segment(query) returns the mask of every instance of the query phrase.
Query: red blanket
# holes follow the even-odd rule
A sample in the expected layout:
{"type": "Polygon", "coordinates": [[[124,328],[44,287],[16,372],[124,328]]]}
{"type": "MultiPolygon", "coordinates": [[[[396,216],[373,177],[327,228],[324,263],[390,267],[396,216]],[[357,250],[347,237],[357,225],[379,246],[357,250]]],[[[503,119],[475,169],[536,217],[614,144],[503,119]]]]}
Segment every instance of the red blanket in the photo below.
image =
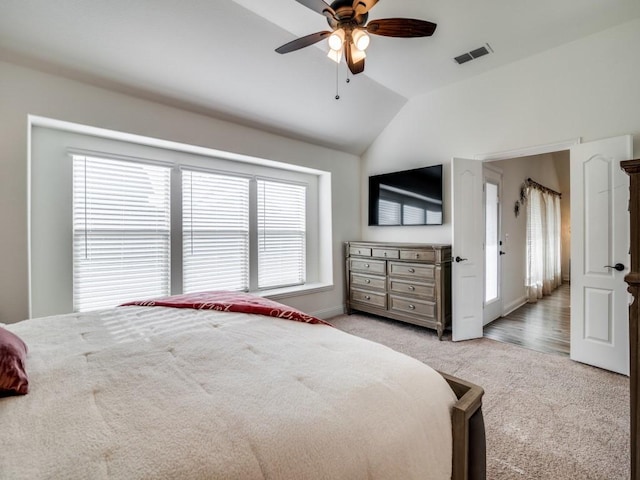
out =
{"type": "Polygon", "coordinates": [[[119,306],[156,306],[210,310],[247,313],[264,315],[312,324],[322,324],[331,326],[329,323],[300,311],[296,309],[268,299],[241,292],[215,291],[202,292],[178,295],[149,300],[127,302],[119,306]]]}

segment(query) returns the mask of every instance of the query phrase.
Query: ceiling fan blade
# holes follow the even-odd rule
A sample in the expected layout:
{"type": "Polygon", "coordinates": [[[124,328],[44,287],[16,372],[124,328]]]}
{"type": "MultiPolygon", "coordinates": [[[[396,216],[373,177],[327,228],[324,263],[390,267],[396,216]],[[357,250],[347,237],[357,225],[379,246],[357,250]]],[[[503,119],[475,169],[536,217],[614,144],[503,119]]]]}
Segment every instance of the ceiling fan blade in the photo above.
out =
{"type": "Polygon", "coordinates": [[[359,74],[364,71],[365,63],[365,59],[363,58],[359,61],[355,62],[351,53],[351,49],[348,45],[344,49],[345,55],[345,59],[349,69],[353,75],[359,74]]]}
{"type": "Polygon", "coordinates": [[[298,50],[316,43],[329,36],[333,32],[327,31],[321,31],[302,37],[298,38],[279,47],[275,51],[278,53],[283,54],[298,50]]]}
{"type": "Polygon", "coordinates": [[[390,18],[388,19],[379,19],[371,21],[365,27],[368,33],[385,36],[394,37],[417,37],[432,36],[438,26],[434,23],[422,20],[403,18],[390,18]]]}
{"type": "Polygon", "coordinates": [[[296,0],[301,4],[312,10],[333,20],[337,21],[335,16],[335,12],[332,7],[322,0],[296,0]]]}
{"type": "Polygon", "coordinates": [[[352,7],[357,15],[361,15],[366,13],[374,6],[378,3],[378,0],[354,0],[352,7]]]}

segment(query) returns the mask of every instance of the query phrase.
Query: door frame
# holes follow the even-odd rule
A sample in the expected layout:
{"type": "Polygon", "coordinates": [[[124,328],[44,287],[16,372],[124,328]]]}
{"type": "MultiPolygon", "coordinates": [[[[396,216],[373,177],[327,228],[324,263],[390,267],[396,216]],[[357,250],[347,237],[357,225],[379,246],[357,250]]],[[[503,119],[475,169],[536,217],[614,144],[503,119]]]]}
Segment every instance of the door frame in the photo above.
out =
{"type": "MultiPolygon", "coordinates": [[[[473,157],[474,159],[482,162],[503,160],[507,160],[532,155],[538,155],[547,153],[551,153],[563,150],[568,150],[573,153],[574,147],[578,146],[582,143],[580,138],[577,139],[565,141],[552,144],[523,148],[522,149],[484,154],[473,157]]],[[[471,331],[477,328],[477,323],[470,323],[466,326],[466,330],[471,331]]],[[[573,348],[573,327],[572,329],[572,335],[571,358],[574,359],[573,348]]],[[[605,366],[587,361],[587,363],[611,369],[611,366],[605,366]]],[[[456,241],[455,229],[454,227],[453,237],[454,249],[456,241]]],[[[609,138],[600,140],[601,142],[611,140],[618,137],[611,137],[609,138]]],[[[569,175],[572,184],[574,179],[570,169],[569,175]]],[[[458,316],[454,310],[454,328],[455,326],[455,321],[458,316]]],[[[573,306],[575,300],[572,293],[571,302],[573,306]]],[[[471,313],[468,317],[477,317],[478,315],[471,313]]],[[[571,318],[571,324],[573,325],[575,318],[571,318]]],[[[484,286],[484,274],[481,278],[484,286]]],[[[454,330],[453,335],[454,341],[456,335],[454,330]]],[[[572,238],[572,246],[574,243],[575,238],[572,238]]],[[[614,264],[609,260],[605,261],[609,263],[614,264]]],[[[631,138],[628,134],[623,136],[631,138]]],[[[573,158],[571,158],[571,163],[573,164],[573,158]]],[[[631,140],[631,150],[633,145],[631,140]]],[[[619,373],[625,373],[627,372],[621,371],[619,373]]],[[[572,190],[572,198],[573,196],[573,188],[572,190]]],[[[479,336],[483,336],[481,332],[479,336]]],[[[483,183],[484,181],[484,174],[483,176],[483,183]]],[[[455,204],[455,197],[453,200],[455,204]]],[[[612,370],[617,371],[619,370],[612,369],[612,370]]],[[[472,169],[475,170],[476,166],[472,169]]],[[[598,259],[599,262],[602,259],[598,259]]]]}
{"type": "Polygon", "coordinates": [[[488,153],[476,155],[473,158],[484,162],[506,160],[521,157],[552,153],[563,150],[569,150],[573,146],[582,143],[580,136],[578,138],[547,144],[511,150],[488,153]]]}
{"type": "MultiPolygon", "coordinates": [[[[577,138],[541,145],[511,150],[474,155],[472,158],[477,161],[486,162],[492,161],[507,160],[521,157],[551,153],[563,150],[570,150],[572,146],[577,145],[581,143],[581,137],[577,138]]],[[[456,289],[452,289],[452,303],[455,304],[456,289]]],[[[483,314],[478,316],[479,322],[483,324],[483,314]]],[[[456,338],[455,326],[452,326],[454,341],[456,338]]],[[[482,276],[484,279],[484,265],[482,265],[482,276]]],[[[484,328],[479,325],[480,331],[484,328]]]]}

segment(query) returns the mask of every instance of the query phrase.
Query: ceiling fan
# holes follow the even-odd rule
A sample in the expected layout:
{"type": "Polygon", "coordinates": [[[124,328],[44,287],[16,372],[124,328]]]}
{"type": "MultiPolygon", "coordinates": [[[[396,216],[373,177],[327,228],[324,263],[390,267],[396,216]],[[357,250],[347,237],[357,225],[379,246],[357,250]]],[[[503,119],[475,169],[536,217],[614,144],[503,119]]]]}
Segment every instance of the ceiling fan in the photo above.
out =
{"type": "Polygon", "coordinates": [[[332,31],[322,31],[298,38],[277,48],[276,52],[283,54],[298,50],[316,43],[323,39],[328,38],[330,49],[328,56],[333,60],[340,63],[343,52],[349,69],[354,75],[363,72],[365,63],[365,52],[370,40],[368,34],[403,38],[432,36],[437,25],[428,21],[405,18],[397,18],[379,19],[366,23],[370,9],[377,4],[379,0],[335,0],[329,5],[323,0],[296,0],[301,4],[318,13],[325,16],[332,31]]]}

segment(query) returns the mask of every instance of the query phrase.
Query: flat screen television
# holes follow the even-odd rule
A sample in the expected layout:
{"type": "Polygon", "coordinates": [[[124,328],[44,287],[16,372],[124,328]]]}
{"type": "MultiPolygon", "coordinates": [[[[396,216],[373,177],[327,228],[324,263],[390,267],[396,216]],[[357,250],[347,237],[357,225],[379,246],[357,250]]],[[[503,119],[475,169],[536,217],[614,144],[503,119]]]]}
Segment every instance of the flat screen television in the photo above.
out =
{"type": "Polygon", "coordinates": [[[378,175],[369,177],[369,226],[443,225],[443,199],[442,176],[443,168],[441,164],[421,168],[378,175]]]}

